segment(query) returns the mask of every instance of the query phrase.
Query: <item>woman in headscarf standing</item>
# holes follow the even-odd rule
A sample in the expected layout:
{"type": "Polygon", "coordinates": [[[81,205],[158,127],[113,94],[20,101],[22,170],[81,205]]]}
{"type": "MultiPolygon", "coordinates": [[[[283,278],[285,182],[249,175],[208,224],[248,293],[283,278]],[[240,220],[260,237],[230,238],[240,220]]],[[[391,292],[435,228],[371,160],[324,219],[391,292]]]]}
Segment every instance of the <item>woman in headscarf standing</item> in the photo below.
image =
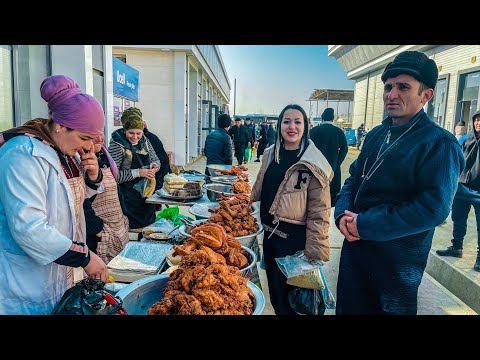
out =
{"type": "Polygon", "coordinates": [[[277,126],[277,132],[274,145],[267,148],[262,159],[261,168],[258,174],[251,193],[251,201],[260,201],[260,216],[264,229],[263,252],[271,303],[277,315],[296,315],[289,303],[288,294],[294,287],[285,283],[287,279],[276,264],[275,258],[292,255],[299,250],[303,250],[307,258],[328,261],[330,252],[328,231],[331,208],[329,184],[333,177],[333,171],[325,157],[308,138],[308,118],[303,108],[295,104],[285,106],[279,116],[277,126]]]}
{"type": "Polygon", "coordinates": [[[130,229],[137,229],[142,228],[151,224],[155,221],[155,204],[146,203],[143,194],[142,187],[136,184],[145,179],[155,179],[155,173],[159,170],[160,164],[159,160],[150,142],[143,134],[144,125],[143,120],[137,113],[132,113],[127,117],[123,123],[123,128],[113,132],[108,150],[115,162],[119,170],[118,177],[120,203],[124,214],[128,217],[130,229]]]}
{"type": "Polygon", "coordinates": [[[95,153],[98,159],[99,166],[103,174],[103,183],[104,191],[85,200],[84,205],[85,214],[87,221],[87,246],[98,255],[106,264],[119,254],[129,240],[128,232],[129,226],[128,218],[123,214],[119,199],[117,187],[118,169],[115,162],[108,152],[104,144],[104,136],[103,134],[94,139],[95,153]]]}
{"type": "Polygon", "coordinates": [[[71,78],[61,75],[54,75],[45,79],[40,86],[41,97],[48,103],[49,119],[35,119],[0,134],[0,162],[2,166],[0,173],[0,293],[0,314],[50,314],[68,287],[73,286],[73,268],[81,266],[89,277],[107,282],[108,271],[104,262],[85,245],[85,221],[82,206],[85,198],[102,190],[102,176],[94,152],[93,139],[104,132],[104,111],[95,98],[82,92],[77,83],[71,78]]]}

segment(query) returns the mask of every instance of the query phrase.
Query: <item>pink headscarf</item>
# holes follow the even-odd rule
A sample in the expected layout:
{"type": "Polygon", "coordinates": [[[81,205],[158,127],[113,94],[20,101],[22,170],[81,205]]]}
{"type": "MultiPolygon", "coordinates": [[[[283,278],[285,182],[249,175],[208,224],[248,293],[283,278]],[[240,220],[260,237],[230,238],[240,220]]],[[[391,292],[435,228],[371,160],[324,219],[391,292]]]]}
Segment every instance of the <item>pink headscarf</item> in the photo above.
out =
{"type": "Polygon", "coordinates": [[[54,75],[44,79],[40,87],[41,97],[48,103],[49,113],[52,120],[61,125],[84,133],[98,135],[104,133],[104,112],[102,106],[93,96],[83,93],[78,84],[72,79],[63,75],[54,75]]]}
{"type": "Polygon", "coordinates": [[[103,143],[101,149],[102,147],[103,152],[107,159],[109,163],[111,172],[115,179],[116,180],[118,180],[118,168],[115,162],[109,153],[107,149],[103,143]]]}

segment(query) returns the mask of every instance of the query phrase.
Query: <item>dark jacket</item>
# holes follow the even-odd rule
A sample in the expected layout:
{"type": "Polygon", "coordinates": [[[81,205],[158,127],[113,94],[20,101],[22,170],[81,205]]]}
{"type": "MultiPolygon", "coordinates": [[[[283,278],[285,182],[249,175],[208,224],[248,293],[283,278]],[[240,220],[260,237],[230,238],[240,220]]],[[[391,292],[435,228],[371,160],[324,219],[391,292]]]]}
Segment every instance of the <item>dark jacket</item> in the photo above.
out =
{"type": "Polygon", "coordinates": [[[256,139],[255,130],[255,126],[253,122],[253,120],[248,127],[245,125],[250,132],[250,139],[249,141],[251,142],[252,146],[256,139]]]}
{"type": "Polygon", "coordinates": [[[267,131],[267,138],[268,144],[269,146],[275,143],[276,131],[274,128],[269,126],[269,127],[267,131]]]}
{"type": "Polygon", "coordinates": [[[334,214],[337,227],[344,211],[349,210],[358,214],[356,224],[361,240],[352,242],[344,241],[342,249],[337,287],[337,314],[363,312],[362,303],[371,303],[370,311],[383,311],[400,314],[415,314],[417,309],[417,294],[431,247],[435,227],[441,224],[449,214],[458,183],[459,176],[465,167],[465,161],[459,144],[454,135],[434,123],[422,109],[407,124],[392,127],[392,119],[388,117],[366,135],[362,151],[350,167],[350,174],[338,195],[334,214]],[[362,289],[367,300],[359,301],[354,297],[361,294],[353,289],[362,289]]]}
{"type": "Polygon", "coordinates": [[[474,118],[479,115],[480,115],[480,111],[477,111],[472,117],[472,122],[473,130],[462,143],[462,149],[466,162],[466,166],[460,177],[459,182],[465,185],[474,190],[480,191],[480,147],[478,143],[479,141],[480,135],[475,129],[474,122],[474,118]]]}
{"type": "Polygon", "coordinates": [[[155,151],[160,162],[161,163],[159,171],[155,174],[156,184],[156,190],[162,188],[164,180],[164,176],[170,172],[170,165],[168,156],[160,139],[155,134],[151,132],[146,128],[144,130],[144,135],[147,137],[155,151]]]}
{"type": "Polygon", "coordinates": [[[334,177],[330,185],[331,202],[331,206],[334,207],[336,202],[336,197],[341,187],[341,165],[345,158],[348,151],[348,147],[345,135],[341,129],[331,123],[324,123],[313,128],[310,133],[310,138],[314,143],[317,148],[321,151],[328,161],[334,172],[334,177]]]}
{"type": "Polygon", "coordinates": [[[232,165],[232,152],[231,139],[228,133],[225,129],[218,129],[207,135],[205,142],[205,154],[207,158],[207,165],[212,164],[221,164],[232,165]]]}
{"type": "Polygon", "coordinates": [[[95,235],[103,230],[104,223],[102,219],[96,215],[95,211],[92,206],[92,204],[96,196],[96,194],[90,198],[85,198],[83,205],[84,212],[86,224],[86,243],[89,249],[96,253],[97,253],[97,245],[101,238],[95,235]]]}
{"type": "Polygon", "coordinates": [[[248,130],[250,129],[243,124],[239,127],[235,125],[230,128],[229,133],[229,134],[233,139],[235,146],[241,145],[245,145],[246,146],[248,142],[251,142],[251,130],[248,130]]]}

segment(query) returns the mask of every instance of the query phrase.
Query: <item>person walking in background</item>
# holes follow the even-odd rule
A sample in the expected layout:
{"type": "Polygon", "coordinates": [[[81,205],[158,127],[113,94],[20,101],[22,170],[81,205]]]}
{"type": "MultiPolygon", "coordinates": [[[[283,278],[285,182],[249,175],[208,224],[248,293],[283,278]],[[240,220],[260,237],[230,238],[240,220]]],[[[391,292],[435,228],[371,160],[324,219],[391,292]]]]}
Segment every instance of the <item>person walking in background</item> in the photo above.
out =
{"type": "Polygon", "coordinates": [[[107,264],[122,251],[129,239],[128,233],[129,227],[128,218],[123,214],[119,199],[116,179],[118,178],[118,169],[113,159],[108,152],[104,144],[104,136],[103,134],[96,137],[94,141],[95,153],[97,157],[100,169],[103,174],[103,191],[85,200],[83,205],[85,213],[86,223],[86,242],[90,250],[94,252],[107,264]]]}
{"type": "Polygon", "coordinates": [[[121,118],[122,125],[131,114],[136,114],[142,118],[144,123],[143,134],[150,142],[160,162],[160,169],[155,174],[156,183],[155,190],[159,190],[163,187],[164,179],[165,175],[171,171],[170,166],[170,161],[167,153],[162,142],[158,136],[148,130],[148,126],[146,121],[144,120],[142,112],[139,108],[131,107],[123,111],[121,118]]]}
{"type": "Polygon", "coordinates": [[[276,135],[276,131],[273,125],[274,124],[270,124],[268,128],[267,135],[268,146],[270,146],[274,144],[275,143],[276,135]]]}
{"type": "MultiPolygon", "coordinates": [[[[218,129],[208,134],[205,141],[205,147],[204,145],[207,166],[211,164],[221,164],[232,165],[232,142],[228,132],[231,126],[231,117],[227,114],[222,114],[218,116],[217,124],[218,129]]],[[[205,172],[206,175],[210,175],[206,167],[205,172]]]]}
{"type": "Polygon", "coordinates": [[[156,154],[152,146],[147,138],[143,134],[144,125],[143,120],[138,114],[130,114],[123,124],[123,128],[113,132],[108,149],[119,170],[118,178],[119,190],[119,197],[123,213],[128,217],[130,229],[139,229],[151,224],[155,221],[155,212],[156,208],[155,204],[146,203],[143,194],[143,190],[139,189],[136,184],[143,180],[155,178],[155,174],[159,169],[160,163],[156,154]]]}
{"type": "Polygon", "coordinates": [[[250,140],[251,146],[253,146],[256,140],[255,128],[255,124],[254,123],[250,118],[246,118],[245,121],[245,126],[249,129],[250,133],[250,140]]]}
{"type": "Polygon", "coordinates": [[[359,150],[361,146],[363,139],[366,134],[363,123],[361,123],[359,127],[357,129],[355,134],[356,138],[356,146],[357,150],[359,150]]]}
{"type": "Polygon", "coordinates": [[[251,144],[251,131],[246,126],[241,123],[241,118],[235,118],[235,126],[231,127],[229,131],[229,135],[233,138],[233,140],[235,151],[235,156],[239,165],[242,165],[245,161],[245,151],[247,146],[251,144]]]}
{"type": "Polygon", "coordinates": [[[0,305],[0,314],[29,315],[39,314],[46,315],[50,314],[67,289],[73,286],[73,268],[82,267],[89,277],[107,282],[109,273],[104,262],[85,245],[85,220],[82,206],[85,198],[98,192],[104,181],[95,156],[92,140],[104,132],[104,113],[102,107],[94,97],[84,93],[73,79],[63,75],[53,75],[42,81],[40,88],[41,97],[48,103],[49,119],[36,118],[27,122],[22,126],[7,130],[0,134],[0,162],[2,166],[0,173],[0,305]]]}
{"type": "Polygon", "coordinates": [[[480,149],[479,145],[480,135],[480,110],[476,110],[478,111],[472,116],[473,130],[463,142],[462,147],[466,162],[466,166],[460,177],[457,191],[453,200],[451,218],[453,222],[453,234],[452,245],[444,250],[437,250],[436,253],[441,256],[451,256],[461,258],[463,255],[463,243],[467,230],[467,219],[472,206],[474,207],[477,226],[477,257],[473,269],[480,273],[480,149]]]}
{"type": "Polygon", "coordinates": [[[434,123],[422,108],[433,96],[438,76],[437,64],[419,51],[406,51],[397,55],[393,61],[387,65],[381,77],[384,84],[383,100],[387,117],[367,134],[362,151],[350,167],[350,174],[338,195],[334,214],[337,227],[345,237],[341,252],[337,289],[336,313],[340,315],[349,314],[406,314],[413,315],[417,313],[417,295],[431,247],[435,227],[443,222],[449,214],[459,177],[465,166],[465,161],[459,144],[453,134],[434,123]]]}
{"type": "Polygon", "coordinates": [[[334,108],[326,108],[322,114],[322,124],[313,128],[310,134],[310,138],[317,147],[327,159],[334,172],[334,178],[330,184],[331,206],[335,208],[336,201],[336,197],[341,187],[341,165],[347,154],[348,150],[348,146],[344,132],[338,127],[333,124],[334,114],[334,108]]]}
{"type": "Polygon", "coordinates": [[[262,123],[260,127],[259,138],[258,142],[259,144],[257,151],[257,158],[254,162],[260,162],[260,157],[264,152],[268,144],[267,135],[267,125],[262,123]]]}
{"type": "Polygon", "coordinates": [[[277,315],[296,315],[289,303],[288,294],[294,287],[286,283],[286,278],[278,267],[275,258],[291,255],[301,249],[309,259],[329,260],[330,252],[328,232],[331,208],[329,183],[333,177],[333,172],[327,160],[308,138],[308,119],[303,107],[293,104],[285,107],[280,113],[277,125],[278,131],[274,146],[265,150],[260,169],[251,193],[251,202],[260,201],[260,217],[264,227],[263,253],[271,303],[277,315]]]}
{"type": "Polygon", "coordinates": [[[467,133],[467,129],[466,128],[465,123],[463,120],[458,122],[455,128],[455,135],[458,141],[459,138],[467,133]]]}

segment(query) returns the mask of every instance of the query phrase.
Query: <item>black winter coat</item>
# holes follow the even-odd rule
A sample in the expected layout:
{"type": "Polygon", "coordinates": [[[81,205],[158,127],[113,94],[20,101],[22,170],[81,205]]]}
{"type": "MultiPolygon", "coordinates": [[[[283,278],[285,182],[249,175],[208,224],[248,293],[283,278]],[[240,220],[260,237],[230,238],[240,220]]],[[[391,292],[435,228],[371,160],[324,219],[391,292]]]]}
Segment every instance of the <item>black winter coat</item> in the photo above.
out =
{"type": "Polygon", "coordinates": [[[229,135],[233,137],[233,141],[235,145],[235,146],[242,145],[247,145],[247,143],[251,141],[251,130],[247,127],[244,124],[239,127],[235,125],[231,127],[229,131],[229,135]]]}
{"type": "Polygon", "coordinates": [[[150,142],[156,154],[160,161],[161,165],[159,171],[155,174],[156,184],[156,190],[162,188],[164,180],[164,176],[170,172],[170,165],[168,156],[160,139],[156,135],[152,133],[146,128],[144,130],[144,134],[150,142]]]}
{"type": "Polygon", "coordinates": [[[225,129],[218,129],[207,135],[205,142],[205,154],[207,158],[207,165],[212,164],[221,164],[232,165],[232,152],[231,139],[229,135],[225,129]]]}
{"type": "Polygon", "coordinates": [[[317,148],[321,151],[328,161],[334,172],[334,177],[330,185],[331,205],[334,208],[336,201],[336,197],[341,187],[341,165],[345,158],[348,151],[348,146],[345,135],[341,129],[334,125],[329,123],[325,123],[315,127],[310,131],[310,138],[314,143],[317,148]]]}

